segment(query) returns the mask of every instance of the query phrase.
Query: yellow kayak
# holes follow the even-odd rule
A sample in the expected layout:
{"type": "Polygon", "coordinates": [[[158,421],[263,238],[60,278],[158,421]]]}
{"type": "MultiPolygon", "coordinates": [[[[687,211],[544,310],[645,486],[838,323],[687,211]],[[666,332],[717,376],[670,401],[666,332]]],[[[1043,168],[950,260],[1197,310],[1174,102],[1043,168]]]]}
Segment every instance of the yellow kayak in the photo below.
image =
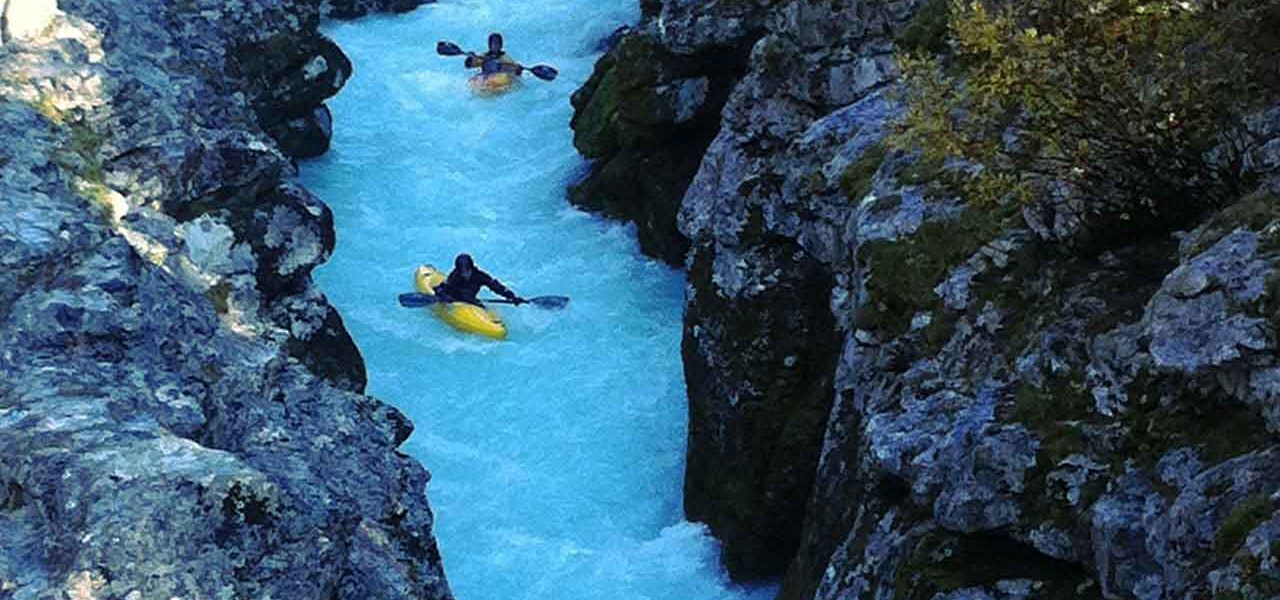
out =
{"type": "Polygon", "coordinates": [[[520,83],[520,77],[511,73],[500,72],[488,75],[476,75],[470,78],[469,83],[470,88],[476,93],[482,95],[496,95],[504,93],[513,89],[516,85],[520,83]]]}
{"type": "MultiPolygon", "coordinates": [[[[436,316],[456,329],[501,341],[507,337],[507,330],[500,316],[491,309],[463,302],[432,304],[432,310],[436,316]]],[[[416,290],[420,293],[434,296],[434,290],[446,280],[446,276],[430,265],[421,265],[415,272],[414,280],[416,290]]]]}

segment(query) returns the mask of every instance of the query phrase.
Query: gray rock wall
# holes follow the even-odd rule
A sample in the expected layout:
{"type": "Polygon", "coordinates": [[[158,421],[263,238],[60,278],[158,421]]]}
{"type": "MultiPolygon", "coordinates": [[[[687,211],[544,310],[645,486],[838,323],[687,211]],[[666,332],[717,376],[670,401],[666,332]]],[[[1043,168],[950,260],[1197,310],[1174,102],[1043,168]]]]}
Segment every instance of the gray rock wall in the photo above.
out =
{"type": "Polygon", "coordinates": [[[61,0],[62,13],[35,36],[7,40],[0,55],[0,364],[0,598],[451,598],[434,540],[423,466],[396,450],[413,429],[403,414],[362,394],[365,368],[339,317],[309,277],[334,247],[332,216],[322,202],[297,184],[277,126],[295,114],[312,114],[351,72],[339,49],[317,33],[318,8],[280,0],[242,2],[61,0]]]}
{"type": "MultiPolygon", "coordinates": [[[[646,8],[655,18],[652,55],[695,51],[699,44],[754,30],[748,70],[736,83],[674,218],[690,245],[684,352],[690,399],[690,434],[685,506],[690,517],[707,522],[724,543],[725,563],[736,578],[785,574],[782,599],[1280,598],[1280,481],[1271,465],[1280,440],[1274,384],[1278,195],[1265,185],[1183,234],[1109,239],[1110,247],[1064,241],[1099,239],[1050,200],[1021,209],[970,206],[932,184],[936,170],[881,143],[900,107],[894,103],[895,46],[920,32],[921,2],[882,0],[693,3],[671,0],[646,8]]],[[[1246,162],[1261,179],[1274,181],[1277,112],[1259,112],[1246,162]]],[[[659,62],[612,67],[664,79],[659,62]]]]}
{"type": "Polygon", "coordinates": [[[690,245],[675,221],[681,202],[707,147],[719,131],[721,111],[734,84],[746,73],[750,45],[764,33],[763,23],[755,16],[763,14],[755,2],[728,3],[674,2],[659,6],[642,6],[646,21],[625,33],[597,65],[592,77],[573,97],[575,145],[592,163],[589,174],[570,189],[570,200],[581,207],[637,223],[641,249],[645,253],[675,265],[682,264],[690,245]]]}

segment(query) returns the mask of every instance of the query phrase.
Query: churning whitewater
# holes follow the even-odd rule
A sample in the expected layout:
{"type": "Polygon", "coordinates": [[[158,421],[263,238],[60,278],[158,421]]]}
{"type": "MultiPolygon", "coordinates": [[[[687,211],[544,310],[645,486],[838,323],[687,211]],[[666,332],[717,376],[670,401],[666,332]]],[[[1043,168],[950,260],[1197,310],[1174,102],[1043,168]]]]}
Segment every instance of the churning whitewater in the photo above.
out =
{"type": "Polygon", "coordinates": [[[733,587],[718,565],[717,546],[702,527],[684,522],[680,505],[686,414],[679,350],[682,279],[679,274],[639,255],[632,230],[573,210],[564,199],[564,188],[583,167],[571,144],[569,95],[588,77],[602,40],[619,25],[636,21],[635,0],[549,0],[533,3],[492,0],[446,0],[405,15],[331,26],[328,31],[355,61],[356,76],[332,103],[336,126],[331,153],[303,166],[304,181],[334,209],[339,241],[332,260],[317,274],[322,288],[342,313],[369,366],[369,393],[396,405],[413,419],[418,429],[405,448],[433,471],[430,494],[450,585],[460,600],[687,599],[770,598],[772,589],[733,587]],[[573,301],[566,311],[548,311],[529,306],[499,308],[509,328],[509,341],[495,342],[453,331],[425,310],[398,307],[396,294],[412,291],[413,268],[425,262],[447,269],[458,252],[471,252],[480,266],[524,296],[568,295],[573,301]],[[495,99],[472,96],[461,59],[436,56],[435,41],[448,40],[482,52],[489,31],[502,31],[511,56],[526,65],[551,64],[562,72],[551,84],[526,76],[523,88],[495,99]]]}

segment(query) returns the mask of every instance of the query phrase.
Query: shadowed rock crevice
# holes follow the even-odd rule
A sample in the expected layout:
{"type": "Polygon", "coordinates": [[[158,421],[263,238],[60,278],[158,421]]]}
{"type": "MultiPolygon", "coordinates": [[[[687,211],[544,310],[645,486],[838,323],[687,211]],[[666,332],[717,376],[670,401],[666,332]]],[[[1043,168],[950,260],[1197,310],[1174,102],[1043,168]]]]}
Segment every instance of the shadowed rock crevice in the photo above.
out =
{"type": "Polygon", "coordinates": [[[964,589],[986,589],[1010,595],[1021,593],[1028,597],[1063,600],[1076,599],[1101,599],[1100,592],[1080,565],[1045,557],[1035,552],[1034,548],[994,535],[961,535],[937,531],[931,531],[905,543],[907,554],[899,569],[893,597],[902,600],[928,600],[964,589]]]}
{"type": "Polygon", "coordinates": [[[736,269],[739,265],[718,265],[713,248],[699,247],[694,251],[683,350],[689,399],[689,452],[685,480],[685,510],[689,519],[708,523],[716,535],[726,542],[723,561],[734,575],[745,578],[776,576],[785,570],[799,544],[802,523],[833,392],[835,361],[840,341],[825,300],[833,284],[830,273],[795,244],[783,239],[763,241],[769,250],[748,255],[744,284],[737,296],[726,297],[711,281],[728,279],[716,269],[736,269]]]}

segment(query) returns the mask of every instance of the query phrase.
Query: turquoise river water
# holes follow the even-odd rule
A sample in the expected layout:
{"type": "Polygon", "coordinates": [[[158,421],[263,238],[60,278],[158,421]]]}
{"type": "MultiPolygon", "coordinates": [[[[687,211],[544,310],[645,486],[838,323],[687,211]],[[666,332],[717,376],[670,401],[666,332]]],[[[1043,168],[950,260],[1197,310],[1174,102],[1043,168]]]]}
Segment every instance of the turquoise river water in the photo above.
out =
{"type": "Polygon", "coordinates": [[[492,0],[444,0],[409,14],[330,25],[327,30],[354,60],[355,76],[334,101],[335,133],[331,153],[303,165],[303,181],[334,208],[339,241],[333,259],[316,273],[322,288],[340,311],[367,361],[371,393],[401,408],[418,426],[405,448],[434,472],[429,491],[447,574],[459,600],[714,600],[770,598],[774,589],[733,586],[718,565],[718,545],[701,526],[682,521],[681,496],[686,410],[679,348],[683,276],[640,255],[631,229],[575,210],[564,199],[565,186],[584,166],[571,143],[569,95],[589,76],[601,38],[637,17],[636,0],[544,0],[529,3],[492,0]],[[494,342],[452,331],[424,309],[401,308],[395,295],[412,290],[412,272],[420,262],[446,266],[462,251],[473,253],[479,265],[525,296],[568,295],[573,303],[563,312],[526,307],[500,307],[511,333],[508,342],[494,342]],[[562,72],[552,84],[529,78],[521,90],[495,99],[471,96],[461,59],[436,56],[434,42],[443,39],[480,50],[490,29],[503,31],[511,55],[527,64],[550,63],[562,72]]]}

